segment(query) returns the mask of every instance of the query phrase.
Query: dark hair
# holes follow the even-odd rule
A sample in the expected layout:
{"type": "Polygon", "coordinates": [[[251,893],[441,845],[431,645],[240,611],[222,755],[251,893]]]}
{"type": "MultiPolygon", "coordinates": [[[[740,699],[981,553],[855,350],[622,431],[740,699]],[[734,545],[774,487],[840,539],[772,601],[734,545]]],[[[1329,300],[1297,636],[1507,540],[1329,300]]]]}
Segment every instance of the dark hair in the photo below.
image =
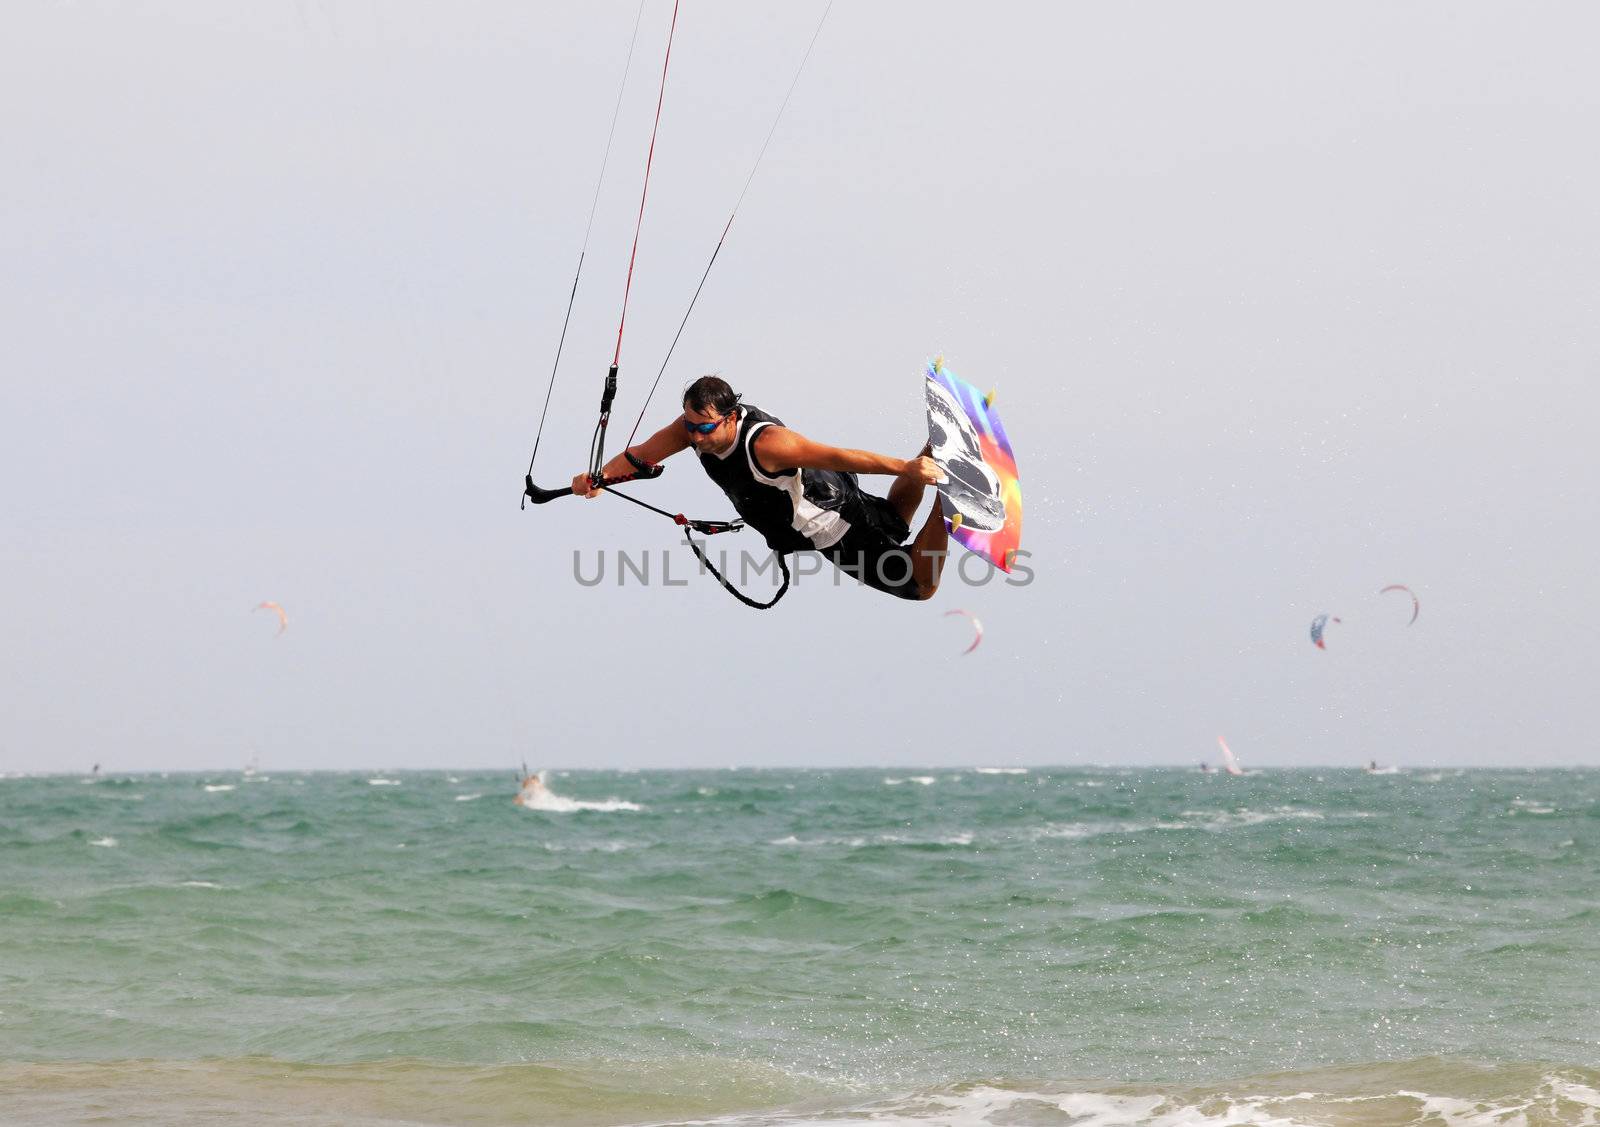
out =
{"type": "Polygon", "coordinates": [[[704,412],[714,410],[720,415],[726,416],[734,412],[741,397],[735,393],[729,384],[717,375],[706,375],[696,380],[685,389],[683,396],[683,406],[687,409],[704,412]]]}

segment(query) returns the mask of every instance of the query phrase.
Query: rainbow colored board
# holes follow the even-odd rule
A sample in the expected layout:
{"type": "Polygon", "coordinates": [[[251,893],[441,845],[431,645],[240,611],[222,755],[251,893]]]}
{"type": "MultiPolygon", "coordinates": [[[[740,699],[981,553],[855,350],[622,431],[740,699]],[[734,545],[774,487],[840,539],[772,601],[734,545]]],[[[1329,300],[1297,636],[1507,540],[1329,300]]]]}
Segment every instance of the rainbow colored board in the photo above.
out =
{"type": "Polygon", "coordinates": [[[945,367],[940,356],[927,365],[925,386],[931,454],[948,479],[938,487],[941,504],[954,538],[967,549],[992,561],[997,567],[1009,572],[1021,540],[1022,500],[1015,458],[999,417],[993,407],[994,393],[986,396],[945,367]]]}

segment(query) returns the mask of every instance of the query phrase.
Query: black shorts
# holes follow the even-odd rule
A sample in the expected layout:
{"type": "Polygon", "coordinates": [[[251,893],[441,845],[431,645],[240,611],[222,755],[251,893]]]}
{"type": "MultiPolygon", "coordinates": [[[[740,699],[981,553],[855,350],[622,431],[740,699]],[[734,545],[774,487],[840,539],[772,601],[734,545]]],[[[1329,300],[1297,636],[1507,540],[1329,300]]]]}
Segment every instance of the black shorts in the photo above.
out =
{"type": "Polygon", "coordinates": [[[868,586],[903,599],[917,600],[921,592],[912,577],[911,552],[903,543],[909,536],[909,527],[887,500],[870,494],[859,494],[860,506],[852,506],[850,530],[837,543],[822,553],[840,569],[868,586]]]}

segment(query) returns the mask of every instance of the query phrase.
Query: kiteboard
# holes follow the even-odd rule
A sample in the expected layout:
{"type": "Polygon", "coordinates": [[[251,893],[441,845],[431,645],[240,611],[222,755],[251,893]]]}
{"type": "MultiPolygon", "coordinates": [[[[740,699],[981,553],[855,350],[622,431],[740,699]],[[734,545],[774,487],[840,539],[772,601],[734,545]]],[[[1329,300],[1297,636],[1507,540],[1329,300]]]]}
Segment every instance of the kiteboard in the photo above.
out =
{"type": "Polygon", "coordinates": [[[986,558],[1009,573],[1020,545],[1022,502],[1015,457],[995,408],[993,392],[986,396],[944,366],[943,357],[936,357],[927,365],[925,385],[930,452],[946,479],[936,487],[945,518],[950,524],[952,536],[968,550],[986,558]]]}

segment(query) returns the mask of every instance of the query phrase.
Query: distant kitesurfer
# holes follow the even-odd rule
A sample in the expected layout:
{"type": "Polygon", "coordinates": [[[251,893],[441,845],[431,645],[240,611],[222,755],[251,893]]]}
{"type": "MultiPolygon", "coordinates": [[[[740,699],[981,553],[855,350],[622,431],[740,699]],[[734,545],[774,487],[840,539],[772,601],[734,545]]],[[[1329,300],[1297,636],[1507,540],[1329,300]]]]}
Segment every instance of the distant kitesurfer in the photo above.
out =
{"type": "Polygon", "coordinates": [[[531,805],[538,799],[548,796],[550,792],[543,781],[542,772],[527,774],[522,780],[519,791],[513,801],[518,805],[531,805]]]}
{"type": "MultiPolygon", "coordinates": [[[[912,543],[904,545],[927,485],[941,482],[944,476],[925,446],[917,456],[904,460],[862,450],[838,448],[815,442],[784,426],[779,419],[741,401],[728,383],[716,376],[705,376],[692,383],[684,393],[682,415],[650,437],[604,464],[601,476],[623,476],[634,470],[628,456],[653,465],[682,450],[693,448],[708,476],[724,491],[741,517],[779,554],[816,549],[842,570],[875,589],[908,600],[928,599],[936,592],[948,544],[948,528],[937,501],[912,543]],[[856,474],[893,475],[886,499],[861,490],[856,474]]],[[[590,498],[600,493],[587,472],[573,478],[573,494],[590,498]]]]}

